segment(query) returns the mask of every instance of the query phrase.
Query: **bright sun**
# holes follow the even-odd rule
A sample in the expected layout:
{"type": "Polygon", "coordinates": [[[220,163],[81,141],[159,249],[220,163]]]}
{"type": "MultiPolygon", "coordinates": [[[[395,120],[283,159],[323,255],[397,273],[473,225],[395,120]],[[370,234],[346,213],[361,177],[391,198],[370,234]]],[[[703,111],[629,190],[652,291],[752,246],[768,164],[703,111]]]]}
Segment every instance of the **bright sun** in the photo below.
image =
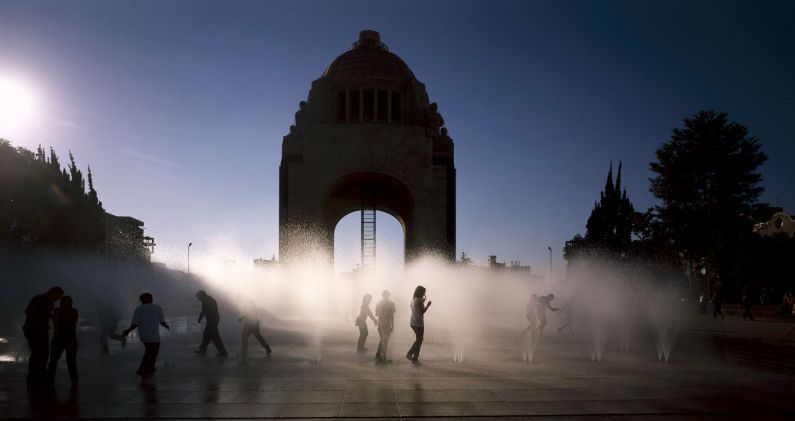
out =
{"type": "Polygon", "coordinates": [[[39,108],[37,99],[33,90],[26,84],[20,80],[0,73],[0,138],[7,138],[13,141],[14,137],[24,134],[34,123],[39,114],[39,108]]]}

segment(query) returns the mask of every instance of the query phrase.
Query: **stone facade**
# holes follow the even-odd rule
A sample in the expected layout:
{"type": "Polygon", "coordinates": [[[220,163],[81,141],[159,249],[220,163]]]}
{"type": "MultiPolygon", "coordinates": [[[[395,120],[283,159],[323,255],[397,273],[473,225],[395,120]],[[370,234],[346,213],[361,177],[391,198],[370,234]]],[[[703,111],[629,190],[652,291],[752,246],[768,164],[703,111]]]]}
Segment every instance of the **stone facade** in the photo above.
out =
{"type": "Polygon", "coordinates": [[[783,212],[783,209],[779,208],[773,208],[777,210],[777,212],[773,213],[769,220],[755,224],[754,231],[762,237],[770,237],[781,234],[786,235],[791,238],[795,235],[795,221],[791,215],[783,212]]]}
{"type": "Polygon", "coordinates": [[[103,247],[105,252],[121,257],[151,261],[151,256],[154,250],[155,243],[153,238],[144,235],[144,222],[129,216],[118,216],[105,212],[104,215],[105,237],[103,247]]]}
{"type": "Polygon", "coordinates": [[[371,197],[376,209],[394,216],[403,226],[407,261],[425,253],[436,253],[451,261],[455,261],[455,173],[453,145],[435,103],[430,103],[424,86],[398,56],[389,52],[376,31],[362,31],[350,50],[335,59],[321,77],[313,82],[306,102],[301,102],[289,134],[283,138],[280,171],[280,260],[287,261],[305,252],[308,240],[316,243],[332,257],[335,226],[345,215],[361,209],[364,195],[371,197]]]}

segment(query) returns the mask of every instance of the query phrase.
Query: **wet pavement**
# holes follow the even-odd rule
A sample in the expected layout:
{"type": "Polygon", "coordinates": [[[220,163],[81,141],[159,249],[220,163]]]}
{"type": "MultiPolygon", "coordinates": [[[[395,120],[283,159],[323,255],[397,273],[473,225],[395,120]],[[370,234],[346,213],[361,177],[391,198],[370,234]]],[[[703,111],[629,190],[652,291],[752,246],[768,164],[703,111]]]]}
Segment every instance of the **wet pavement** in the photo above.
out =
{"type": "MultiPolygon", "coordinates": [[[[507,331],[484,336],[485,345],[465,350],[465,364],[454,363],[449,345],[433,342],[433,332],[428,330],[422,354],[423,366],[413,366],[401,356],[410,344],[404,340],[393,344],[392,364],[376,365],[371,356],[354,354],[356,332],[334,334],[338,338],[323,349],[320,364],[310,363],[316,351],[298,343],[281,346],[279,336],[267,337],[274,349],[271,359],[251,340],[249,362],[242,364],[236,354],[240,344],[229,340],[230,358],[193,354],[197,333],[165,337],[155,377],[142,382],[134,373],[143,351],[136,342],[121,350],[115,342],[110,355],[95,353],[89,339],[84,339],[79,357],[80,385],[70,386],[65,367],[61,367],[55,388],[30,391],[25,387],[25,361],[0,363],[0,418],[66,419],[71,418],[108,419],[161,418],[177,419],[246,418],[335,418],[496,417],[524,419],[528,417],[682,418],[791,419],[795,416],[795,377],[787,369],[795,360],[795,354],[788,354],[793,324],[777,322],[716,321],[701,319],[681,327],[670,363],[658,363],[653,342],[638,340],[627,353],[609,345],[601,362],[591,362],[584,337],[573,334],[546,333],[531,364],[522,364],[521,353],[512,346],[517,339],[507,331]]],[[[375,334],[367,343],[375,348],[375,334]]]]}

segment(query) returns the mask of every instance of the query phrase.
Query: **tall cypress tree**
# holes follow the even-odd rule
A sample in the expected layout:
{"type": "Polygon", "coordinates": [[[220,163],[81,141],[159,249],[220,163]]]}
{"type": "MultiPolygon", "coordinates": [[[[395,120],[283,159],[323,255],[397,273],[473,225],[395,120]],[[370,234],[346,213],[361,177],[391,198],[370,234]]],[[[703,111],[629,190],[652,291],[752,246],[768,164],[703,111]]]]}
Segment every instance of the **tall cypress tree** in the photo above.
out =
{"type": "Polygon", "coordinates": [[[621,184],[622,168],[623,163],[619,162],[617,174],[614,182],[612,164],[611,162],[604,188],[600,195],[600,200],[596,202],[586,225],[586,233],[584,237],[578,234],[571,240],[567,242],[564,251],[564,255],[569,262],[582,255],[624,259],[630,248],[632,242],[633,222],[636,218],[634,208],[621,184]]]}

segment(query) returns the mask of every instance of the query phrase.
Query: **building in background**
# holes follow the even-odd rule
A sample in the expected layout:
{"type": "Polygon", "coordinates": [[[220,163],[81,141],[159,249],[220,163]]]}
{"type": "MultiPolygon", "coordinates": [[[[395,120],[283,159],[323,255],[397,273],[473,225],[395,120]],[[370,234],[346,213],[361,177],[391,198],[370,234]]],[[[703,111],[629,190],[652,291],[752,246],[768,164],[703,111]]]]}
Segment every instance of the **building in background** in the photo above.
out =
{"type": "Polygon", "coordinates": [[[258,258],[254,259],[253,264],[255,268],[266,269],[277,268],[279,263],[274,254],[272,258],[268,259],[262,258],[258,258]]]}
{"type": "Polygon", "coordinates": [[[491,255],[487,256],[487,266],[481,266],[475,265],[472,260],[467,254],[462,252],[460,259],[455,262],[456,267],[471,271],[480,272],[487,276],[487,279],[494,279],[494,275],[516,275],[534,283],[543,282],[546,278],[542,275],[533,273],[531,266],[527,265],[522,265],[519,260],[515,260],[508,262],[499,262],[496,255],[491,255]]]}
{"type": "Polygon", "coordinates": [[[104,250],[107,252],[116,256],[151,261],[151,257],[154,251],[155,242],[153,238],[144,235],[144,222],[129,216],[118,216],[105,212],[104,217],[105,231],[104,250]]]}
{"type": "Polygon", "coordinates": [[[456,172],[454,164],[454,145],[436,103],[430,101],[424,84],[418,80],[403,60],[388,50],[376,31],[364,30],[352,47],[334,60],[320,78],[312,82],[307,101],[301,101],[292,126],[282,142],[282,157],[279,169],[279,259],[286,264],[308,252],[307,240],[317,245],[332,260],[334,247],[334,232],[338,222],[349,213],[359,211],[361,216],[361,267],[374,267],[376,259],[376,210],[388,213],[399,221],[404,231],[404,257],[407,262],[431,252],[451,262],[455,260],[456,172]]]}
{"type": "Polygon", "coordinates": [[[764,210],[765,212],[770,217],[768,218],[756,223],[753,231],[763,237],[768,237],[780,234],[784,234],[791,238],[795,235],[795,221],[793,221],[793,216],[785,213],[781,207],[771,207],[764,210]]]}

